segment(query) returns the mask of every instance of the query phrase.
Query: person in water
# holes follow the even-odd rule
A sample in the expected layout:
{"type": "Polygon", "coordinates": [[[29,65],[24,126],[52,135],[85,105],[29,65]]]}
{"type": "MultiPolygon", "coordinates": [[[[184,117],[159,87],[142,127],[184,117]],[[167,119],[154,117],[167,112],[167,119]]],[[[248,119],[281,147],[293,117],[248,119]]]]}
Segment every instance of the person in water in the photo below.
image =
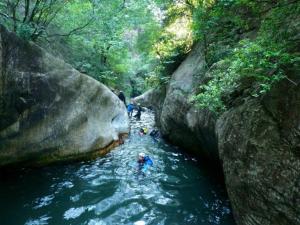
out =
{"type": "Polygon", "coordinates": [[[142,108],[139,103],[137,107],[137,113],[133,116],[138,120],[140,120],[141,116],[142,108]]]}
{"type": "Polygon", "coordinates": [[[133,103],[131,102],[132,103],[128,104],[127,109],[129,117],[131,117],[134,109],[135,108],[133,103]]]}
{"type": "Polygon", "coordinates": [[[154,129],[150,132],[150,136],[154,138],[159,138],[160,135],[158,130],[154,129]]]}
{"type": "Polygon", "coordinates": [[[147,134],[148,130],[145,126],[143,129],[142,127],[139,131],[139,134],[142,136],[147,134]]]}
{"type": "Polygon", "coordinates": [[[150,166],[153,166],[153,162],[150,157],[145,155],[145,153],[139,153],[138,158],[138,168],[140,172],[141,170],[144,174],[150,166]]]}

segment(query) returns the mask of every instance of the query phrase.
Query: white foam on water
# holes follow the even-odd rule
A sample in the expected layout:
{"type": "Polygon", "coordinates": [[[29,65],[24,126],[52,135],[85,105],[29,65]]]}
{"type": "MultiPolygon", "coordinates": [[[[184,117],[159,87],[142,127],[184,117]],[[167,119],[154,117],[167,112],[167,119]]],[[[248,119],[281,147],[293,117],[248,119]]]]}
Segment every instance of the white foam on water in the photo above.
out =
{"type": "Polygon", "coordinates": [[[146,224],[145,221],[138,221],[134,222],[134,225],[145,225],[146,224]]]}
{"type": "Polygon", "coordinates": [[[86,208],[84,207],[80,207],[78,208],[71,208],[64,213],[64,219],[68,220],[70,219],[74,219],[78,217],[85,212],[86,208]]]}

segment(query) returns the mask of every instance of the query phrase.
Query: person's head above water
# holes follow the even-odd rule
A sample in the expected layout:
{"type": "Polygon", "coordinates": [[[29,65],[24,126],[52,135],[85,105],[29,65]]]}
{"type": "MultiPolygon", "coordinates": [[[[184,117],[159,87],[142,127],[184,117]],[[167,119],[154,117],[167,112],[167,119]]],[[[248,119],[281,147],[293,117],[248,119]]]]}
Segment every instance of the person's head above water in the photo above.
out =
{"type": "Polygon", "coordinates": [[[148,130],[146,127],[143,127],[142,129],[141,127],[139,131],[141,135],[143,135],[147,134],[148,130]]]}
{"type": "Polygon", "coordinates": [[[139,160],[143,160],[145,156],[145,153],[141,152],[141,154],[140,152],[138,156],[139,160]]]}

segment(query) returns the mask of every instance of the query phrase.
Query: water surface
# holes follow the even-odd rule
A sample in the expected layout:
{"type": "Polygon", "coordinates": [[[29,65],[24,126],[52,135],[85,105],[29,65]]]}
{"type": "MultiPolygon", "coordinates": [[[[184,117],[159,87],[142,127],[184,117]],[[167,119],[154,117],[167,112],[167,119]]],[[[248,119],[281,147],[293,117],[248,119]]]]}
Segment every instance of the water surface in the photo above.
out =
{"type": "Polygon", "coordinates": [[[17,173],[1,175],[0,192],[0,225],[44,225],[48,224],[55,225],[76,224],[93,225],[126,224],[181,225],[187,224],[204,225],[216,224],[225,225],[234,225],[228,199],[223,186],[202,167],[197,160],[184,154],[178,149],[167,144],[162,140],[155,140],[148,136],[140,136],[137,130],[141,127],[153,128],[153,114],[143,113],[141,121],[132,121],[132,133],[123,145],[118,147],[104,157],[87,162],[75,163],[68,165],[59,165],[37,169],[24,169],[17,173]],[[144,175],[137,171],[137,154],[142,151],[150,156],[154,162],[154,166],[144,175]]]}

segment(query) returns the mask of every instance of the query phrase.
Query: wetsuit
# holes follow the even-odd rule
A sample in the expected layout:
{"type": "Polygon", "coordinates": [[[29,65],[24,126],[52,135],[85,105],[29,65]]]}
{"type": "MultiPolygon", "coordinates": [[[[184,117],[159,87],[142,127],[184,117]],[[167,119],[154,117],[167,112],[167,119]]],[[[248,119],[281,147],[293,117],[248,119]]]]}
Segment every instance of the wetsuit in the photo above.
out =
{"type": "Polygon", "coordinates": [[[142,159],[144,160],[138,160],[138,164],[139,170],[145,173],[150,166],[153,166],[153,162],[149,156],[146,156],[142,159]]]}
{"type": "Polygon", "coordinates": [[[122,100],[124,103],[126,107],[126,99],[124,93],[121,91],[120,91],[118,96],[120,100],[122,100]]]}
{"type": "Polygon", "coordinates": [[[133,112],[134,106],[134,105],[130,103],[131,104],[128,104],[127,108],[128,114],[131,118],[133,112]]]}
{"type": "Polygon", "coordinates": [[[157,130],[153,130],[150,132],[150,136],[154,138],[158,138],[159,136],[159,131],[157,130]]]}
{"type": "Polygon", "coordinates": [[[137,113],[133,116],[138,120],[140,120],[141,115],[142,107],[138,106],[137,111],[137,113]]]}

